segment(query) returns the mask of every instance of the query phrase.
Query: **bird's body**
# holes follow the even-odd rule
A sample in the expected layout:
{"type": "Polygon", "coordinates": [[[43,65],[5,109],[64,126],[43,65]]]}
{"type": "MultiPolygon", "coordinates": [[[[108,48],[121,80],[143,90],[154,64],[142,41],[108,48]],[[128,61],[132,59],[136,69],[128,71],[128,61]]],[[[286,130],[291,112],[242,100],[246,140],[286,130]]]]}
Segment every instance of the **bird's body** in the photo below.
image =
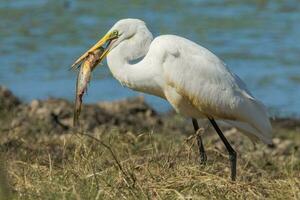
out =
{"type": "Polygon", "coordinates": [[[149,35],[142,52],[137,53],[133,56],[124,55],[122,48],[127,49],[126,53],[133,49],[130,43],[117,47],[111,51],[107,58],[108,65],[115,78],[119,80],[121,84],[134,90],[158,96],[167,100],[178,113],[184,116],[194,118],[204,118],[211,117],[215,119],[221,119],[241,130],[253,139],[260,139],[267,143],[271,143],[271,127],[266,110],[263,104],[252,96],[240,78],[231,72],[221,60],[207,49],[185,38],[173,35],[163,35],[156,38],[151,42],[151,36],[149,35]],[[131,62],[143,56],[143,59],[133,65],[131,62]]]}
{"type": "MultiPolygon", "coordinates": [[[[192,118],[195,130],[198,125],[195,125],[197,118],[208,118],[218,133],[225,145],[232,159],[232,179],[235,180],[235,172],[236,154],[219,129],[214,119],[222,119],[246,133],[252,139],[260,139],[266,143],[271,143],[271,126],[267,116],[267,112],[263,104],[252,96],[240,78],[229,70],[223,62],[215,55],[205,48],[185,38],[173,35],[165,35],[159,36],[154,39],[151,33],[148,29],[143,21],[136,19],[125,19],[117,22],[103,39],[89,50],[93,51],[108,40],[112,41],[107,51],[107,63],[113,75],[121,84],[134,90],[158,96],[168,101],[177,112],[187,117],[192,118]],[[118,38],[114,40],[109,38],[114,37],[113,33],[117,33],[118,38]]],[[[86,52],[77,62],[87,54],[86,52]]]]}

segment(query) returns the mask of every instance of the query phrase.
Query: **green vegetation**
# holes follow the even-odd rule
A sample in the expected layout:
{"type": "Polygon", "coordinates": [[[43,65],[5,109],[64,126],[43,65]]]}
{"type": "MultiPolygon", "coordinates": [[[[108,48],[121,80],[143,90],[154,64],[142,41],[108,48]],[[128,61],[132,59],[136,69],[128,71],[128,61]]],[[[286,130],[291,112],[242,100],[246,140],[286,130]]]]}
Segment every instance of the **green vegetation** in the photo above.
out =
{"type": "Polygon", "coordinates": [[[21,138],[8,140],[1,146],[2,158],[7,161],[7,170],[13,198],[18,199],[300,199],[300,154],[298,149],[300,142],[299,134],[291,130],[280,129],[276,134],[276,148],[269,148],[264,145],[260,144],[254,146],[249,140],[232,130],[225,133],[233,143],[238,153],[238,180],[234,182],[229,181],[229,163],[226,152],[216,135],[210,130],[206,133],[204,138],[209,160],[206,166],[199,165],[197,147],[193,136],[188,137],[182,134],[170,131],[159,132],[151,131],[122,133],[116,128],[111,130],[101,129],[93,133],[43,134],[38,137],[29,136],[21,138]]]}

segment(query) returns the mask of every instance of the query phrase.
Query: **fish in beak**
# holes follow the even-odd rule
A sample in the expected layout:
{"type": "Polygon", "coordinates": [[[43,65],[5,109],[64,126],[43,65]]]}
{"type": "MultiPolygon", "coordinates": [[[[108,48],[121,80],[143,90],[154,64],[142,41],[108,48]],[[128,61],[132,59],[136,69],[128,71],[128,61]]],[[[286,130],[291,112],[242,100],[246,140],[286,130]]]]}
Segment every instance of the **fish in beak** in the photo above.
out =
{"type": "Polygon", "coordinates": [[[71,67],[75,69],[77,65],[78,67],[79,65],[80,69],[77,76],[76,88],[75,105],[74,110],[73,125],[78,127],[79,123],[79,117],[81,112],[82,100],[84,94],[87,90],[87,86],[90,81],[91,74],[94,68],[105,58],[109,51],[110,45],[112,41],[113,40],[117,38],[117,37],[114,32],[111,33],[107,34],[98,42],[78,59],[76,61],[71,67]],[[106,47],[102,46],[106,45],[106,47]]]}
{"type": "Polygon", "coordinates": [[[72,67],[73,69],[81,63],[89,54],[94,52],[96,50],[102,47],[103,48],[104,48],[104,51],[100,58],[100,62],[104,59],[109,52],[110,48],[109,50],[110,45],[113,40],[118,38],[119,36],[117,31],[112,31],[114,32],[109,32],[93,46],[86,52],[75,61],[72,65],[72,67]],[[106,47],[103,47],[105,45],[106,43],[106,47]]]}
{"type": "Polygon", "coordinates": [[[75,101],[73,123],[74,127],[79,125],[79,117],[81,112],[82,100],[84,94],[87,90],[88,85],[90,81],[92,71],[101,60],[102,59],[100,59],[103,54],[104,50],[104,48],[100,47],[101,48],[97,49],[91,53],[89,53],[80,66],[80,69],[77,76],[76,88],[75,101]]]}

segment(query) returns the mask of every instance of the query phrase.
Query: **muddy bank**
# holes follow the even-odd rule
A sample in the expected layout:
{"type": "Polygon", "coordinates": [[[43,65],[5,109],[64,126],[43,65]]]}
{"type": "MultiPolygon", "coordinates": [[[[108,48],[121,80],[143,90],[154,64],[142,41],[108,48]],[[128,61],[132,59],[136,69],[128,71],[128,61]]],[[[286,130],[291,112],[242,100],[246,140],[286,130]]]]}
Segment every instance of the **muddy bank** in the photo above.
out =
{"type": "MultiPolygon", "coordinates": [[[[190,122],[179,117],[172,113],[160,115],[145,102],[143,97],[138,97],[112,102],[101,102],[94,104],[84,104],[80,119],[81,129],[86,131],[93,132],[99,129],[111,129],[116,128],[121,132],[126,132],[130,130],[135,130],[135,132],[141,132],[154,129],[159,130],[164,130],[187,133],[193,132],[192,127],[190,122]]],[[[63,99],[34,100],[29,103],[24,103],[9,90],[0,85],[0,123],[2,131],[14,130],[14,133],[20,135],[33,134],[37,136],[40,134],[62,134],[74,131],[72,123],[74,103],[63,99]]],[[[300,131],[300,120],[289,118],[277,118],[272,120],[272,123],[275,128],[281,128],[292,129],[295,131],[300,131]]]]}
{"type": "MultiPolygon", "coordinates": [[[[74,105],[73,103],[63,99],[34,100],[29,103],[23,103],[6,88],[4,87],[0,87],[0,112],[2,116],[1,120],[2,127],[5,129],[20,129],[20,131],[25,132],[47,133],[49,134],[53,133],[57,134],[72,130],[73,128],[72,122],[74,105]]],[[[92,131],[100,127],[117,127],[122,130],[125,131],[135,128],[136,129],[149,129],[162,124],[161,116],[158,115],[152,108],[147,105],[142,97],[138,97],[130,99],[122,100],[114,102],[101,102],[94,104],[84,105],[82,111],[80,118],[80,126],[83,130],[92,131]]]]}

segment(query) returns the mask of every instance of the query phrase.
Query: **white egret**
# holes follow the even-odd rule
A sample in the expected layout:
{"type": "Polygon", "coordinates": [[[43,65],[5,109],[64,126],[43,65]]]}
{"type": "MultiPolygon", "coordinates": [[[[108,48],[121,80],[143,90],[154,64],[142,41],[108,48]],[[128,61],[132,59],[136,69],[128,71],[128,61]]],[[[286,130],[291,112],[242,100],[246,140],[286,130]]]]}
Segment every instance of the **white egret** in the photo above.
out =
{"type": "MultiPolygon", "coordinates": [[[[243,132],[252,139],[259,139],[268,144],[272,144],[272,128],[268,118],[266,108],[262,103],[252,96],[240,78],[229,70],[223,62],[215,55],[205,48],[185,38],[173,35],[165,35],[159,36],[154,39],[151,33],[148,29],[143,21],[138,19],[122,19],[115,24],[102,39],[76,61],[73,65],[74,66],[81,62],[89,53],[94,51],[104,45],[106,45],[105,50],[101,58],[104,59],[107,55],[107,63],[113,76],[124,86],[128,87],[134,90],[154,95],[167,100],[177,112],[192,119],[195,131],[199,128],[196,119],[208,118],[226,147],[228,151],[231,164],[231,176],[232,180],[236,180],[236,153],[227,140],[219,128],[215,120],[223,120],[232,125],[243,132]]],[[[202,162],[206,162],[206,156],[202,142],[201,137],[198,137],[200,156],[202,162]]]]}

